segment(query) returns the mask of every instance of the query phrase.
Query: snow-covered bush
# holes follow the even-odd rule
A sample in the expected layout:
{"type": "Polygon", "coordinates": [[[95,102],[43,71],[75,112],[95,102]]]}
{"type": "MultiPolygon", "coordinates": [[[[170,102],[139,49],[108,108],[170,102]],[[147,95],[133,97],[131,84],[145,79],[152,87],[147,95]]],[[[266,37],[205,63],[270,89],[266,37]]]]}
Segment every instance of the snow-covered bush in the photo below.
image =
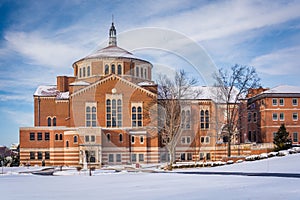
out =
{"type": "Polygon", "coordinates": [[[233,164],[235,162],[233,160],[229,160],[225,163],[227,164],[230,165],[228,164],[233,164]]]}
{"type": "Polygon", "coordinates": [[[274,157],[278,155],[278,152],[269,152],[268,155],[268,157],[274,157]]]}
{"type": "Polygon", "coordinates": [[[240,160],[242,159],[238,160],[237,159],[236,163],[240,163],[244,162],[244,160],[240,160]]]}
{"type": "Polygon", "coordinates": [[[247,161],[252,161],[259,160],[260,159],[259,155],[250,155],[252,156],[248,156],[244,159],[247,161]]]}
{"type": "Polygon", "coordinates": [[[289,149],[287,150],[290,154],[294,154],[298,152],[297,151],[293,149],[289,149]]]}
{"type": "Polygon", "coordinates": [[[285,150],[282,150],[278,152],[278,156],[285,156],[289,154],[289,151],[285,150]]]}
{"type": "Polygon", "coordinates": [[[300,153],[300,147],[293,147],[292,149],[296,151],[298,153],[300,153]]]}
{"type": "Polygon", "coordinates": [[[267,153],[263,153],[259,155],[259,157],[260,159],[264,159],[268,158],[268,154],[267,153]]]}

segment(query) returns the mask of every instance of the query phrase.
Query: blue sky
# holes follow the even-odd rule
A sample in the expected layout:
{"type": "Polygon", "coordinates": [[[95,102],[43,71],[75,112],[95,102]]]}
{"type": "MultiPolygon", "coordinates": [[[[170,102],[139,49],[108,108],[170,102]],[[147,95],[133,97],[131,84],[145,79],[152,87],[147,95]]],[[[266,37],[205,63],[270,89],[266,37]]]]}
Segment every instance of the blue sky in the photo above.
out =
{"type": "Polygon", "coordinates": [[[201,62],[205,63],[205,59],[210,59],[216,68],[228,68],[235,64],[254,66],[262,80],[262,86],[267,87],[274,87],[282,84],[299,85],[300,69],[299,63],[300,49],[300,1],[229,1],[196,1],[192,0],[148,1],[128,1],[58,0],[44,1],[28,0],[24,1],[0,0],[0,112],[0,145],[7,145],[18,142],[19,133],[18,128],[24,126],[33,126],[33,93],[38,85],[55,84],[57,75],[72,75],[72,63],[106,44],[108,31],[113,13],[117,32],[120,36],[118,42],[119,46],[130,50],[153,63],[155,72],[170,68],[182,68],[192,63],[202,71],[201,62]],[[176,51],[174,47],[179,47],[174,39],[175,35],[182,36],[192,42],[192,51],[176,51]],[[163,30],[166,34],[155,43],[155,34],[147,34],[148,27],[157,30],[163,30]],[[152,38],[152,48],[138,48],[139,40],[148,40],[152,38]],[[162,38],[168,45],[168,49],[162,48],[162,38]],[[201,57],[197,55],[207,53],[201,57]]]}

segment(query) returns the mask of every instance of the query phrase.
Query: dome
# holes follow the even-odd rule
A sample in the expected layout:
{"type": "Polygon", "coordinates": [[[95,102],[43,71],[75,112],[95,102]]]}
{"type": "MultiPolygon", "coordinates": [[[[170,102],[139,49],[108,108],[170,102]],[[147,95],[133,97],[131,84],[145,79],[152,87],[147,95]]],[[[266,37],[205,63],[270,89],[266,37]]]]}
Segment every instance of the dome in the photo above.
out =
{"type": "Polygon", "coordinates": [[[106,58],[110,57],[115,58],[128,58],[139,59],[131,53],[117,46],[107,46],[107,47],[100,49],[93,53],[85,57],[84,59],[95,58],[106,58]]]}

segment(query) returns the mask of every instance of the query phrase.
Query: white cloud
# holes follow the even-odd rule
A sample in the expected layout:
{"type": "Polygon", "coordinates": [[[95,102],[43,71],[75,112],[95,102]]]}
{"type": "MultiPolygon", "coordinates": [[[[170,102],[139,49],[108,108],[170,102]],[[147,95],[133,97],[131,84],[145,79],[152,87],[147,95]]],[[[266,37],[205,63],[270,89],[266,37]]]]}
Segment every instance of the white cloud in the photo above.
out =
{"type": "Polygon", "coordinates": [[[15,121],[18,125],[20,127],[33,126],[33,113],[31,112],[27,112],[12,110],[6,109],[1,111],[6,115],[9,120],[11,120],[15,121]]]}
{"type": "Polygon", "coordinates": [[[258,72],[264,73],[270,75],[289,75],[287,74],[293,75],[298,74],[300,75],[299,59],[300,51],[300,46],[295,46],[297,47],[292,47],[278,50],[264,55],[259,56],[253,59],[250,64],[256,67],[258,72]]]}
{"type": "Polygon", "coordinates": [[[25,60],[28,59],[31,64],[39,65],[44,66],[56,68],[66,67],[67,66],[71,66],[75,59],[77,59],[84,54],[85,51],[79,48],[75,48],[72,44],[66,44],[61,41],[56,41],[50,38],[46,38],[46,37],[38,33],[32,32],[28,33],[24,32],[8,32],[5,36],[7,43],[7,47],[11,50],[16,52],[23,56],[25,60]]]}

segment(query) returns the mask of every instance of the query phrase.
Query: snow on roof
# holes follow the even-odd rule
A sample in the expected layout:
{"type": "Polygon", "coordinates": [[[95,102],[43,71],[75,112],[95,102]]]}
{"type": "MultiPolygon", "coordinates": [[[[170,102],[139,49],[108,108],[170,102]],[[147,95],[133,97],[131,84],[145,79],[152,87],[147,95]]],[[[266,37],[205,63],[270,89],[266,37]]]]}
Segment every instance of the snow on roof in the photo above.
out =
{"type": "Polygon", "coordinates": [[[141,82],[136,85],[140,86],[151,86],[156,85],[152,82],[146,81],[142,82],[141,82]]]}
{"type": "Polygon", "coordinates": [[[54,85],[49,85],[45,86],[39,86],[36,91],[35,90],[34,96],[56,96],[59,92],[56,88],[56,86],[54,85]]]}
{"type": "Polygon", "coordinates": [[[111,57],[123,57],[128,58],[139,59],[131,53],[117,46],[110,46],[106,47],[96,51],[96,52],[89,55],[85,57],[85,59],[88,58],[111,57]]]}
{"type": "Polygon", "coordinates": [[[35,90],[34,96],[47,97],[51,97],[55,96],[58,99],[68,99],[69,97],[69,92],[61,92],[57,90],[56,86],[52,85],[48,86],[39,86],[36,91],[35,90]]]}
{"type": "Polygon", "coordinates": [[[90,83],[83,81],[76,81],[78,82],[74,82],[69,85],[71,86],[89,86],[90,84],[90,83]]]}
{"type": "Polygon", "coordinates": [[[267,94],[282,93],[300,93],[300,87],[287,85],[282,85],[275,87],[269,90],[264,91],[263,93],[267,94]]]}
{"type": "MultiPolygon", "coordinates": [[[[192,88],[194,89],[192,90],[199,92],[201,92],[200,93],[196,99],[210,99],[218,103],[226,103],[225,97],[223,95],[222,97],[221,89],[220,87],[208,86],[197,86],[192,88]]],[[[237,95],[238,91],[237,89],[234,89],[231,96],[232,97],[229,102],[232,103],[236,102],[235,101],[235,96],[237,95]]],[[[185,99],[194,99],[193,96],[194,95],[189,96],[185,99]]]]}

